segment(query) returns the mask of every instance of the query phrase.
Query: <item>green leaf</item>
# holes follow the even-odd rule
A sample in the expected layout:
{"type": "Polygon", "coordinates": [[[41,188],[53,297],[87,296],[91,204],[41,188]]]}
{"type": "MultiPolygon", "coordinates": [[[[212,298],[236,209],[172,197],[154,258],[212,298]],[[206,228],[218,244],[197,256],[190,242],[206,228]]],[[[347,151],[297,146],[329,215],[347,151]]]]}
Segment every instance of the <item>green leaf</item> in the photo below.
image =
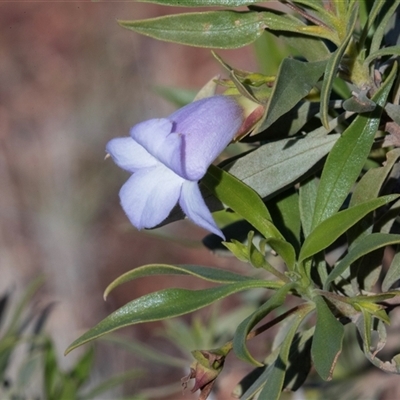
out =
{"type": "Polygon", "coordinates": [[[288,332],[280,347],[279,355],[277,359],[275,360],[273,369],[269,376],[266,384],[260,393],[258,399],[278,400],[280,397],[284,382],[286,373],[289,366],[289,358],[292,348],[293,340],[297,331],[297,330],[307,314],[314,308],[311,305],[308,307],[295,314],[294,318],[292,319],[292,323],[288,332]]]}
{"type": "Polygon", "coordinates": [[[372,321],[372,315],[369,313],[363,308],[361,308],[361,311],[363,316],[363,320],[364,324],[363,325],[363,334],[364,332],[363,338],[362,336],[363,340],[364,349],[368,349],[368,352],[371,346],[371,341],[372,321]]]}
{"type": "Polygon", "coordinates": [[[244,290],[256,288],[267,288],[266,281],[262,280],[249,280],[249,281],[230,284],[212,288],[200,290],[192,290],[176,288],[166,289],[145,295],[126,304],[108,316],[72,343],[67,349],[65,354],[78,347],[88,342],[113,331],[117,329],[139,323],[163,320],[186,314],[207,306],[230,295],[244,290]]]}
{"type": "Polygon", "coordinates": [[[294,34],[283,32],[278,32],[279,37],[282,37],[287,44],[297,53],[303,57],[308,61],[312,62],[316,61],[327,60],[331,54],[328,48],[325,43],[318,38],[314,37],[301,36],[294,34]]]}
{"type": "Polygon", "coordinates": [[[377,108],[373,111],[364,115],[358,115],[351,125],[344,132],[331,151],[326,161],[319,185],[313,221],[314,228],[320,223],[335,213],[342,205],[363,167],[369,154],[374,138],[379,126],[381,113],[394,79],[396,75],[397,67],[394,67],[386,81],[371,99],[377,104],[377,108]]]}
{"type": "Polygon", "coordinates": [[[252,43],[261,36],[265,29],[291,32],[331,39],[332,31],[325,29],[312,29],[291,15],[281,15],[271,12],[246,11],[240,12],[227,10],[215,11],[184,13],[134,21],[118,21],[122,27],[156,39],[199,47],[227,49],[238,48],[252,43]]]}
{"type": "Polygon", "coordinates": [[[290,14],[285,14],[281,15],[274,13],[263,11],[261,13],[267,29],[273,31],[288,32],[326,39],[330,40],[335,43],[337,40],[337,36],[335,32],[328,28],[322,26],[310,25],[305,24],[301,20],[294,16],[290,14]]]}
{"type": "Polygon", "coordinates": [[[186,7],[218,6],[231,7],[244,6],[253,4],[261,2],[258,0],[131,0],[134,1],[144,3],[151,3],[169,6],[186,7]]]}
{"type": "Polygon", "coordinates": [[[382,283],[382,291],[386,292],[387,291],[388,291],[391,286],[400,279],[400,246],[397,246],[396,251],[396,253],[393,258],[389,268],[385,275],[384,279],[382,283]]]}
{"type": "Polygon", "coordinates": [[[282,236],[272,223],[270,214],[268,210],[259,195],[251,188],[229,173],[213,165],[211,165],[201,182],[221,201],[250,223],[263,235],[267,238],[274,237],[282,239],[282,236]]]}
{"type": "Polygon", "coordinates": [[[244,378],[234,390],[232,396],[241,400],[253,400],[257,397],[255,397],[266,384],[268,380],[268,378],[272,372],[275,361],[279,355],[278,348],[267,357],[266,366],[257,368],[244,378]]]}
{"type": "MultiPolygon", "coordinates": [[[[161,40],[199,47],[229,49],[241,47],[250,44],[260,37],[266,27],[266,23],[262,13],[252,12],[220,11],[211,11],[207,12],[186,13],[164,16],[150,19],[134,21],[119,21],[119,24],[123,27],[154,38],[161,40]]],[[[274,14],[270,13],[272,19],[274,14]]]]}
{"type": "Polygon", "coordinates": [[[319,111],[319,104],[307,101],[301,101],[295,106],[291,110],[284,114],[268,128],[264,131],[256,134],[253,138],[261,141],[264,139],[271,142],[275,139],[281,139],[293,136],[296,134],[301,135],[301,128],[303,128],[306,123],[313,119],[319,111]]]}
{"type": "Polygon", "coordinates": [[[396,11],[400,3],[400,0],[394,0],[392,4],[388,10],[387,9],[386,13],[381,20],[372,38],[372,40],[370,48],[370,54],[373,54],[378,51],[381,46],[381,43],[385,33],[386,27],[390,20],[392,16],[396,11]]]}
{"type": "MultiPolygon", "coordinates": [[[[231,242],[223,242],[223,245],[239,260],[243,262],[249,262],[249,255],[248,246],[232,238],[231,242]]],[[[251,231],[249,232],[249,236],[251,232],[254,234],[254,231],[251,231]]]]}
{"type": "Polygon", "coordinates": [[[305,181],[301,182],[299,190],[299,208],[301,223],[303,232],[305,239],[311,233],[313,214],[314,213],[317,190],[318,187],[316,178],[313,176],[305,181]]]}
{"type": "Polygon", "coordinates": [[[320,17],[320,19],[328,25],[334,15],[333,16],[332,10],[328,10],[321,1],[317,0],[293,0],[293,2],[301,5],[314,11],[316,15],[320,17]]]}
{"type": "Polygon", "coordinates": [[[322,75],[326,65],[326,61],[308,62],[302,62],[291,58],[287,58],[282,61],[267,108],[266,113],[267,117],[259,129],[261,131],[266,129],[281,116],[290,110],[301,100],[308,95],[311,90],[316,84],[322,75]]]}
{"type": "MultiPolygon", "coordinates": [[[[324,78],[321,90],[321,98],[320,107],[321,121],[323,125],[327,128],[329,125],[329,121],[328,108],[333,82],[336,76],[339,65],[343,55],[352,36],[357,20],[357,7],[353,7],[349,21],[348,20],[347,32],[346,36],[343,41],[337,49],[332,55],[329,59],[325,71],[324,78]]],[[[353,5],[356,5],[355,1],[353,5]]]]}
{"type": "Polygon", "coordinates": [[[300,244],[300,235],[301,227],[299,207],[299,194],[293,189],[286,191],[281,195],[279,195],[266,203],[273,217],[273,221],[275,225],[284,236],[287,241],[297,250],[299,250],[300,244]]]}
{"type": "Polygon", "coordinates": [[[282,305],[285,300],[288,293],[293,287],[293,284],[287,284],[281,288],[260,307],[252,314],[240,323],[236,330],[233,341],[233,349],[237,357],[242,360],[261,367],[263,364],[257,361],[250,353],[247,347],[247,336],[253,327],[271,312],[282,305]]]}
{"type": "Polygon", "coordinates": [[[289,360],[289,364],[286,372],[284,386],[285,391],[289,390],[294,391],[298,390],[303,384],[307,377],[312,367],[311,352],[312,338],[315,330],[314,326],[306,330],[298,331],[291,345],[289,360]]]}
{"type": "MultiPolygon", "coordinates": [[[[302,384],[306,378],[311,368],[311,357],[310,353],[312,337],[316,327],[312,327],[304,331],[297,332],[294,339],[291,344],[288,366],[285,377],[284,390],[297,390],[302,384]]],[[[275,365],[276,361],[279,356],[280,349],[279,345],[283,342],[292,323],[291,319],[287,318],[284,322],[275,338],[279,340],[277,347],[272,347],[272,351],[264,361],[265,366],[256,368],[243,378],[233,391],[232,396],[244,400],[253,400],[255,395],[260,392],[267,383],[275,365]]],[[[311,304],[301,306],[303,315],[315,307],[311,304]]]]}
{"type": "Polygon", "coordinates": [[[277,239],[273,238],[270,238],[266,240],[271,247],[271,248],[276,251],[276,253],[280,255],[287,266],[289,270],[293,270],[295,264],[296,258],[296,254],[294,249],[292,245],[284,240],[277,239]]]}
{"type": "Polygon", "coordinates": [[[106,299],[110,292],[117,287],[122,284],[141,277],[160,275],[189,275],[212,282],[219,283],[232,283],[253,280],[250,277],[244,276],[220,269],[194,265],[179,265],[157,264],[151,264],[139,267],[125,273],[117,278],[111,283],[107,287],[104,293],[104,299],[106,299]]]}
{"type": "Polygon", "coordinates": [[[302,176],[322,158],[330,151],[340,136],[339,134],[314,136],[310,134],[304,137],[284,139],[264,145],[229,164],[225,168],[233,175],[255,190],[262,198],[272,195],[281,189],[294,182],[302,176]]]}
{"type": "MultiPolygon", "coordinates": [[[[378,17],[381,10],[384,5],[384,2],[381,2],[377,1],[373,3],[372,7],[366,15],[367,19],[363,28],[361,36],[359,42],[359,48],[363,49],[369,31],[373,25],[376,18],[378,17]]],[[[362,7],[359,12],[362,13],[362,7]]]]}
{"type": "Polygon", "coordinates": [[[400,149],[395,149],[390,151],[386,155],[386,161],[382,167],[376,168],[372,168],[367,171],[357,184],[353,192],[350,202],[350,207],[355,205],[377,197],[386,179],[394,164],[400,156],[400,149]]]}
{"type": "Polygon", "coordinates": [[[385,356],[385,361],[381,360],[377,355],[378,352],[383,349],[386,343],[387,339],[387,333],[385,325],[381,320],[377,320],[376,326],[374,323],[370,324],[375,332],[377,333],[378,339],[378,343],[374,347],[376,348],[372,349],[366,346],[365,333],[365,329],[367,329],[369,324],[365,323],[364,318],[360,318],[357,322],[357,328],[363,341],[363,350],[365,355],[370,362],[378,368],[386,372],[394,373],[395,374],[399,374],[400,370],[399,365],[399,355],[394,356],[389,362],[385,356]]]}
{"type": "MultiPolygon", "coordinates": [[[[380,216],[379,220],[375,222],[376,227],[376,231],[384,233],[389,233],[393,231],[397,224],[395,223],[399,215],[400,209],[400,200],[398,200],[390,206],[388,210],[385,210],[384,215],[380,216]]],[[[397,181],[397,173],[396,172],[393,177],[397,181]]]]}
{"type": "MultiPolygon", "coordinates": [[[[377,197],[395,162],[400,156],[400,149],[394,149],[386,154],[387,159],[383,167],[369,169],[360,180],[355,187],[350,202],[350,207],[377,197]]],[[[372,217],[367,217],[350,229],[347,234],[350,248],[354,246],[358,242],[362,241],[364,237],[372,232],[373,226],[372,217]]]]}
{"type": "Polygon", "coordinates": [[[273,34],[273,32],[266,31],[255,41],[254,45],[259,71],[265,75],[272,76],[276,75],[279,69],[280,64],[284,58],[291,56],[292,52],[288,45],[286,45],[273,34]]]}
{"type": "Polygon", "coordinates": [[[338,77],[336,77],[333,82],[332,88],[335,93],[342,99],[346,99],[352,96],[352,93],[348,86],[346,82],[338,77]]]}
{"type": "Polygon", "coordinates": [[[400,235],[389,234],[379,233],[373,233],[368,235],[353,248],[349,252],[341,261],[337,264],[329,275],[324,286],[324,290],[328,290],[329,284],[337,278],[354,262],[358,259],[367,254],[375,250],[389,245],[396,244],[400,243],[400,235]]]}
{"type": "Polygon", "coordinates": [[[386,56],[391,55],[389,56],[395,55],[399,56],[400,54],[400,46],[391,46],[379,50],[375,52],[370,55],[365,59],[364,63],[367,64],[371,63],[374,59],[384,56],[386,56]]]}
{"type": "Polygon", "coordinates": [[[227,172],[215,166],[211,165],[202,181],[211,192],[221,201],[231,208],[246,220],[266,238],[271,246],[283,259],[290,267],[294,262],[295,252],[290,243],[286,242],[281,234],[271,221],[271,217],[268,210],[262,200],[257,193],[243,182],[239,180],[227,172]]]}
{"type": "Polygon", "coordinates": [[[323,380],[330,380],[338,357],[341,351],[344,332],[344,327],[333,315],[329,308],[321,296],[317,296],[313,299],[316,305],[317,315],[317,320],[311,350],[312,359],[316,370],[323,380]]]}
{"type": "Polygon", "coordinates": [[[343,234],[358,221],[370,212],[398,198],[400,195],[389,195],[374,199],[366,202],[342,211],[323,221],[316,227],[306,239],[302,247],[299,258],[300,262],[326,248],[343,234]]]}

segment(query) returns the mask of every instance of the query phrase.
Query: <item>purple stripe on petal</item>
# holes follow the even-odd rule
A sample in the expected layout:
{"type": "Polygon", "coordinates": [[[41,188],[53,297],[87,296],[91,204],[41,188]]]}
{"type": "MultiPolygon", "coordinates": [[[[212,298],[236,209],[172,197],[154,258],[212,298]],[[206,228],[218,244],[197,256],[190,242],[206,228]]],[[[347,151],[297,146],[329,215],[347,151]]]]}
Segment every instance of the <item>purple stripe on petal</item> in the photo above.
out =
{"type": "Polygon", "coordinates": [[[122,187],[120,191],[120,198],[122,207],[133,225],[138,229],[155,227],[168,217],[169,213],[176,204],[180,196],[183,179],[160,163],[157,167],[141,170],[132,175],[122,187]]]}
{"type": "Polygon", "coordinates": [[[182,188],[181,196],[179,200],[179,203],[182,209],[189,219],[193,221],[197,225],[219,236],[224,240],[226,240],[221,230],[217,226],[209,210],[204,201],[198,186],[197,182],[188,181],[184,181],[182,188]]]}
{"type": "Polygon", "coordinates": [[[182,159],[183,149],[182,151],[183,142],[182,135],[171,132],[173,128],[173,123],[168,119],[159,118],[161,119],[153,119],[137,124],[132,128],[130,133],[133,139],[145,148],[153,156],[159,161],[179,175],[183,175],[182,159]]]}
{"type": "Polygon", "coordinates": [[[184,138],[183,157],[183,161],[185,173],[183,177],[190,180],[198,180],[202,178],[209,166],[231,141],[242,125],[244,118],[242,109],[233,98],[226,96],[213,96],[192,103],[178,110],[169,117],[174,122],[173,131],[182,134],[184,138]]]}
{"type": "Polygon", "coordinates": [[[134,172],[139,169],[152,167],[157,165],[157,160],[146,151],[142,146],[137,143],[130,137],[125,137],[123,138],[115,138],[109,141],[106,146],[106,151],[113,159],[118,166],[130,172],[134,172]]]}

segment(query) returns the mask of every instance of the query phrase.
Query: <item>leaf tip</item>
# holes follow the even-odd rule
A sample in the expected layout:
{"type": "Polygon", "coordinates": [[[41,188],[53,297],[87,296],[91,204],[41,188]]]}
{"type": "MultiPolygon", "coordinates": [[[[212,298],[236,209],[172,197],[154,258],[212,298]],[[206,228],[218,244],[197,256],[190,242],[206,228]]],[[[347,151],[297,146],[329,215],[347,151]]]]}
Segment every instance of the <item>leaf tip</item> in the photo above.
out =
{"type": "Polygon", "coordinates": [[[74,344],[72,344],[65,350],[64,355],[65,356],[67,356],[70,352],[76,348],[77,347],[72,345],[74,344]]]}

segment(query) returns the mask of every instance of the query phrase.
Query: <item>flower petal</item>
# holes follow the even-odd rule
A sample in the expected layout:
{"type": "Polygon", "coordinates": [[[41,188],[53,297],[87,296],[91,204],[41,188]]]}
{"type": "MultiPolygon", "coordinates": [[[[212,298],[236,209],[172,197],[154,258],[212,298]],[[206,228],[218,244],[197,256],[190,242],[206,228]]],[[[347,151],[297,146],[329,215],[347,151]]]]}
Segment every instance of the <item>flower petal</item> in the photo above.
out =
{"type": "Polygon", "coordinates": [[[206,205],[202,196],[197,182],[189,181],[184,181],[180,198],[179,203],[185,214],[197,225],[219,236],[225,240],[225,238],[221,230],[217,226],[209,210],[206,205]]]}
{"type": "Polygon", "coordinates": [[[132,175],[126,183],[122,187],[120,191],[120,198],[122,207],[133,225],[138,229],[155,227],[168,217],[169,213],[176,204],[180,196],[183,179],[161,164],[153,168],[140,170],[132,175]]]}
{"type": "Polygon", "coordinates": [[[116,164],[120,167],[130,172],[134,172],[139,169],[153,167],[157,165],[158,161],[139,144],[134,141],[131,137],[125,137],[123,138],[115,138],[109,141],[106,146],[106,152],[110,154],[116,164]]]}
{"type": "Polygon", "coordinates": [[[182,156],[181,158],[183,142],[182,135],[171,132],[173,128],[171,120],[161,118],[159,119],[153,119],[142,122],[136,125],[132,128],[130,133],[132,138],[145,148],[149,153],[166,166],[171,169],[177,174],[182,176],[183,171],[182,164],[182,156]]]}
{"type": "Polygon", "coordinates": [[[167,118],[174,122],[173,131],[183,135],[183,158],[182,160],[184,171],[183,177],[190,180],[196,181],[203,177],[206,171],[209,166],[231,141],[240,128],[244,120],[243,108],[232,98],[228,96],[219,95],[193,102],[178,110],[167,118]]]}

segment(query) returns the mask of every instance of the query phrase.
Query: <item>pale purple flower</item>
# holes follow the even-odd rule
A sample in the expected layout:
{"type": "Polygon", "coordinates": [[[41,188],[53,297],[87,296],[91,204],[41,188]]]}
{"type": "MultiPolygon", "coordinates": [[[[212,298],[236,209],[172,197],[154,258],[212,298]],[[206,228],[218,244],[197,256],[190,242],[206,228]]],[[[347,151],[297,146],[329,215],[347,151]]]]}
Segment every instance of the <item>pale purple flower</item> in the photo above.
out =
{"type": "Polygon", "coordinates": [[[135,125],[130,132],[130,137],[112,139],[106,146],[106,150],[118,166],[133,174],[120,190],[121,205],[132,224],[138,229],[155,227],[167,218],[174,206],[178,203],[186,215],[196,224],[211,232],[223,237],[203,199],[199,189],[198,182],[205,174],[210,165],[239,131],[244,119],[243,110],[233,98],[220,95],[196,101],[178,110],[166,118],[148,120],[135,125]]]}

